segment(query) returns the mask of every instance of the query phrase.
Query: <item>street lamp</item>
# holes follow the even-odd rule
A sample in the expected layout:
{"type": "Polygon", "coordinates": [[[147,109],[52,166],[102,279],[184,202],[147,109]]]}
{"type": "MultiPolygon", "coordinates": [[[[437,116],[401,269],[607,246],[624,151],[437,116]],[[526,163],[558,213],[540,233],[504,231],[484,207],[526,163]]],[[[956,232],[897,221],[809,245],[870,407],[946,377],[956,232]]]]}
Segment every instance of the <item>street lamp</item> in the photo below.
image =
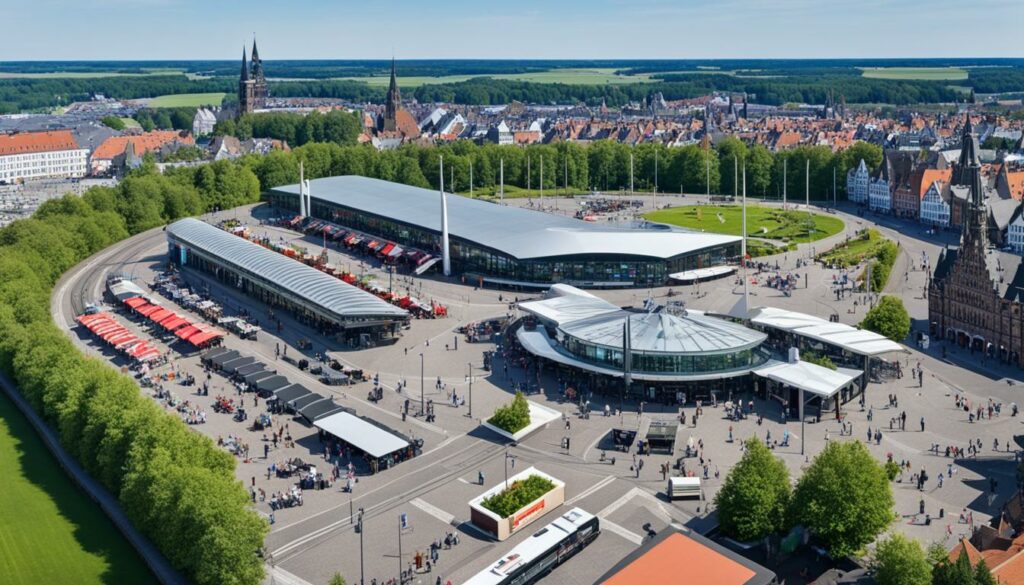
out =
{"type": "Polygon", "coordinates": [[[424,373],[424,354],[421,352],[419,355],[421,359],[421,414],[425,413],[424,385],[425,384],[424,373]]]}
{"type": "Polygon", "coordinates": [[[467,363],[468,369],[468,378],[469,386],[468,384],[469,400],[469,409],[468,416],[472,419],[472,393],[473,371],[473,367],[472,363],[467,363]]]}
{"type": "Polygon", "coordinates": [[[516,456],[508,453],[506,447],[505,458],[504,456],[505,464],[505,489],[508,490],[508,463],[510,459],[512,462],[512,467],[514,471],[516,456]]]}
{"type": "Polygon", "coordinates": [[[361,506],[358,511],[357,526],[360,537],[360,585],[365,585],[364,572],[363,540],[363,520],[364,510],[361,506]]]}

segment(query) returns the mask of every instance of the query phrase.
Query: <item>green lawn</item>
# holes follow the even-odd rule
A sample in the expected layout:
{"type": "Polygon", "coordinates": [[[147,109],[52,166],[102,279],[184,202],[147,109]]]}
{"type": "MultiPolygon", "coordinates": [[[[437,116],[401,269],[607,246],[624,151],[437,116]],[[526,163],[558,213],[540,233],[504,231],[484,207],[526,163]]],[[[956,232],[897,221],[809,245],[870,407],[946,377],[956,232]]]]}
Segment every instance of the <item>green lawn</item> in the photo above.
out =
{"type": "MultiPolygon", "coordinates": [[[[648,74],[634,75],[616,75],[614,68],[568,68],[517,74],[473,75],[429,76],[414,76],[404,77],[399,74],[398,81],[401,88],[412,88],[427,84],[437,84],[462,82],[477,77],[490,77],[496,79],[542,83],[559,83],[573,85],[590,85],[623,84],[653,81],[648,74]]],[[[386,87],[390,79],[388,75],[369,77],[351,77],[339,78],[363,82],[373,86],[386,87]]]]}
{"type": "MultiPolygon", "coordinates": [[[[504,198],[522,198],[531,197],[536,198],[540,197],[541,192],[535,187],[530,190],[512,185],[505,185],[504,190],[504,198]]],[[[473,195],[474,198],[495,199],[499,199],[499,186],[491,186],[489,187],[480,187],[474,188],[473,195]]],[[[562,197],[566,196],[566,190],[562,187],[556,189],[546,186],[543,193],[545,197],[552,197],[557,196],[562,197]]],[[[469,197],[469,193],[468,189],[459,189],[458,194],[464,196],[469,197]]],[[[569,195],[580,195],[585,193],[572,188],[569,195]]]]}
{"type": "Polygon", "coordinates": [[[190,94],[179,94],[159,96],[148,101],[148,106],[153,108],[198,107],[208,105],[220,105],[226,93],[192,93],[190,94]]]}
{"type": "Polygon", "coordinates": [[[877,230],[869,229],[865,237],[860,237],[838,245],[826,252],[818,255],[818,259],[827,264],[832,264],[844,267],[852,266],[860,263],[866,259],[872,258],[878,254],[888,241],[877,230]]]}
{"type": "Polygon", "coordinates": [[[899,80],[964,80],[968,78],[968,72],[964,69],[953,67],[886,67],[882,68],[862,68],[862,76],[868,78],[899,80]]]}
{"type": "Polygon", "coordinates": [[[133,549],[115,528],[104,514],[84,493],[80,492],[51,456],[26,420],[6,396],[0,393],[0,468],[4,473],[0,495],[0,582],[11,585],[126,583],[153,583],[154,579],[133,549]]]}
{"type": "Polygon", "coordinates": [[[139,122],[132,118],[120,118],[122,122],[124,122],[126,128],[142,128],[139,122]]]}
{"type": "MultiPolygon", "coordinates": [[[[747,205],[747,236],[799,243],[819,240],[844,230],[844,223],[838,218],[833,216],[799,211],[783,211],[776,208],[753,205],[747,205]]],[[[742,235],[742,215],[740,206],[732,205],[722,206],[703,205],[676,207],[648,213],[644,217],[652,221],[665,223],[695,230],[732,235],[742,235]]]]}

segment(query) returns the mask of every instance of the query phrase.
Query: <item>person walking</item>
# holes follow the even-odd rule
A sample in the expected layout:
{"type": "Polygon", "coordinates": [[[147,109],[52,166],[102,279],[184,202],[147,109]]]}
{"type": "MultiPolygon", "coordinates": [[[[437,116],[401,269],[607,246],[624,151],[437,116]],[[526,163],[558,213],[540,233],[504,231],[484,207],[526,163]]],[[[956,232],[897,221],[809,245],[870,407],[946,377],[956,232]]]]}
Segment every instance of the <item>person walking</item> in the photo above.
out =
{"type": "Polygon", "coordinates": [[[920,424],[921,432],[924,432],[925,430],[925,421],[924,417],[921,417],[920,424]]]}

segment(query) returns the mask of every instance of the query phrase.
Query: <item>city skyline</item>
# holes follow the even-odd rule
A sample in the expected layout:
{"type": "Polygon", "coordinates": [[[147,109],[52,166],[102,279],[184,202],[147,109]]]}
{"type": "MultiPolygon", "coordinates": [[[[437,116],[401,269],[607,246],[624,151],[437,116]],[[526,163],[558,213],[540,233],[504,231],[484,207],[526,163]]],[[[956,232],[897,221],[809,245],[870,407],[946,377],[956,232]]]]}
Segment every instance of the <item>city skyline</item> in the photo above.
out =
{"type": "Polygon", "coordinates": [[[661,0],[588,2],[567,0],[553,8],[537,0],[493,2],[491,11],[481,15],[479,5],[465,0],[448,0],[428,6],[401,0],[372,5],[301,0],[282,11],[281,6],[258,0],[243,6],[199,3],[195,0],[106,0],[85,5],[64,0],[50,0],[23,6],[8,14],[7,40],[0,61],[43,60],[180,60],[232,58],[254,34],[274,59],[385,59],[394,54],[400,59],[742,59],[1024,57],[1019,48],[1019,24],[1024,21],[1024,4],[1007,0],[978,0],[965,12],[961,3],[871,0],[858,4],[785,0],[767,6],[754,0],[666,2],[661,0]],[[936,42],[946,34],[973,30],[985,32],[984,42],[936,42]],[[111,26],[115,23],[118,42],[100,42],[111,26]],[[798,19],[801,34],[784,34],[798,19]]]}

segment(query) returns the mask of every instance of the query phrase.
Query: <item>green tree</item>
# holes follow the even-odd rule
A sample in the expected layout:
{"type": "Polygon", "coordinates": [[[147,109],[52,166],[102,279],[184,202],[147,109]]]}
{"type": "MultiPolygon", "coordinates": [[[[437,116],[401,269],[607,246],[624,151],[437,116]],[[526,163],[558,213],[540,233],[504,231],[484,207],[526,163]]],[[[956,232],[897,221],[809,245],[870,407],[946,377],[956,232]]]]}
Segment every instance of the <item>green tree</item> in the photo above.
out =
{"type": "Polygon", "coordinates": [[[990,571],[985,560],[981,559],[975,567],[974,579],[976,585],[997,585],[997,583],[990,571]]]}
{"type": "Polygon", "coordinates": [[[515,396],[509,404],[501,406],[496,409],[494,415],[487,421],[492,424],[510,433],[515,433],[529,425],[530,421],[529,405],[525,397],[522,392],[516,392],[515,396]]]}
{"type": "Polygon", "coordinates": [[[114,130],[121,131],[125,129],[126,125],[124,121],[120,118],[116,116],[105,116],[101,119],[101,123],[110,128],[114,130]]]}
{"type": "Polygon", "coordinates": [[[772,154],[765,146],[758,144],[750,148],[746,157],[748,190],[748,194],[764,197],[768,195],[772,180],[772,172],[774,161],[772,154]]]}
{"type": "Polygon", "coordinates": [[[748,150],[746,144],[738,138],[730,136],[717,141],[716,148],[721,168],[721,194],[730,195],[740,196],[742,180],[741,169],[748,155],[748,150]]]}
{"type": "Polygon", "coordinates": [[[975,572],[972,568],[966,551],[962,550],[955,561],[950,561],[948,557],[943,559],[934,566],[932,572],[932,585],[975,585],[975,572]]]}
{"type": "Polygon", "coordinates": [[[797,484],[792,501],[791,514],[794,521],[807,527],[822,540],[833,557],[852,555],[869,543],[890,524],[894,517],[892,488],[883,468],[860,442],[833,442],[818,455],[797,484]]]}
{"type": "Polygon", "coordinates": [[[930,585],[932,569],[919,542],[896,533],[878,543],[874,555],[874,561],[875,579],[878,585],[930,585]]]}
{"type": "Polygon", "coordinates": [[[729,472],[721,489],[715,498],[720,524],[725,534],[742,541],[756,540],[782,530],[786,527],[786,513],[792,492],[788,471],[784,462],[774,456],[764,443],[754,437],[746,441],[744,455],[736,466],[729,472]]]}
{"type": "Polygon", "coordinates": [[[875,332],[897,342],[905,340],[910,331],[911,322],[910,317],[900,298],[890,295],[886,295],[881,298],[877,305],[870,310],[860,324],[861,328],[875,332]]]}

